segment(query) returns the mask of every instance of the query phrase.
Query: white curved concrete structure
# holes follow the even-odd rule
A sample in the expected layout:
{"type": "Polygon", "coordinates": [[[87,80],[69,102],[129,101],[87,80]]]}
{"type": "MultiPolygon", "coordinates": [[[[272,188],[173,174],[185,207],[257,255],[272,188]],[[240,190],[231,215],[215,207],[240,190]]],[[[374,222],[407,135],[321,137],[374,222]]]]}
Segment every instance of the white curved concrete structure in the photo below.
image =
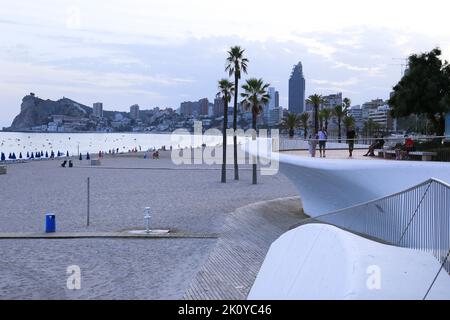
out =
{"type": "Polygon", "coordinates": [[[284,154],[272,154],[275,160],[279,155],[280,171],[288,177],[299,191],[305,212],[311,216],[318,216],[330,212],[345,208],[393,194],[408,189],[433,177],[450,183],[450,163],[432,162],[402,161],[376,160],[372,161],[364,160],[340,160],[302,157],[284,154]]]}
{"type": "MultiPolygon", "coordinates": [[[[276,241],[272,245],[248,297],[251,300],[271,300],[284,299],[289,300],[314,299],[423,299],[440,267],[439,262],[430,254],[414,250],[390,246],[371,241],[341,230],[333,226],[317,224],[311,224],[302,226],[283,235],[276,241]]],[[[441,272],[427,299],[450,299],[450,278],[446,272],[441,272]]]]}

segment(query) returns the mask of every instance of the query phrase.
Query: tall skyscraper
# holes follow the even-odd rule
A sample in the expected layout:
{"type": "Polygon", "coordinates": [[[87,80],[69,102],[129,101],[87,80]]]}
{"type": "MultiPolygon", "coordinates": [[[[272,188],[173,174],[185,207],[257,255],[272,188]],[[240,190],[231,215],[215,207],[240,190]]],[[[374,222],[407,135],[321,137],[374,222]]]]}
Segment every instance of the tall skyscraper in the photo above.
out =
{"type": "Polygon", "coordinates": [[[297,114],[304,112],[305,108],[305,79],[303,75],[303,70],[301,61],[298,64],[294,66],[289,80],[289,112],[297,114]]]}
{"type": "Polygon", "coordinates": [[[95,117],[102,118],[103,116],[103,104],[100,102],[98,102],[93,104],[93,114],[95,117]]]}
{"type": "Polygon", "coordinates": [[[131,106],[130,109],[130,117],[135,120],[138,120],[139,118],[139,105],[136,104],[136,105],[131,106]]]}
{"type": "Polygon", "coordinates": [[[275,108],[278,109],[279,109],[280,105],[279,104],[279,92],[277,91],[275,91],[275,108]]]}
{"type": "Polygon", "coordinates": [[[270,98],[269,99],[268,103],[264,106],[263,111],[263,118],[265,123],[267,123],[269,119],[269,113],[276,108],[276,94],[277,92],[274,87],[269,87],[267,91],[268,94],[270,98]]]}
{"type": "Polygon", "coordinates": [[[276,98],[276,91],[274,87],[269,87],[268,89],[268,93],[270,97],[270,99],[268,105],[269,110],[271,110],[275,109],[276,102],[275,104],[276,98]]]}

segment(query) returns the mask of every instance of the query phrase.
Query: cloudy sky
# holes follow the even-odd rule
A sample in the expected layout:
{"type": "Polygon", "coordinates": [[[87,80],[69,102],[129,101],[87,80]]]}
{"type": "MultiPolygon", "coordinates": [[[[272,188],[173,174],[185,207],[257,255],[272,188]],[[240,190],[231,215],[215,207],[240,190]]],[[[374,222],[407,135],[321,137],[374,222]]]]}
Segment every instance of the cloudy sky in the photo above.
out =
{"type": "Polygon", "coordinates": [[[427,51],[438,45],[442,48],[446,58],[450,60],[450,30],[449,25],[450,0],[382,0],[372,1],[350,0],[279,1],[205,0],[71,0],[26,0],[14,1],[0,0],[0,126],[8,126],[19,111],[22,97],[32,91],[42,98],[57,99],[65,96],[88,105],[100,100],[108,110],[128,110],[130,105],[137,103],[143,108],[162,107],[178,107],[181,101],[206,97],[214,99],[217,80],[225,76],[224,63],[227,47],[238,44],[245,47],[250,63],[249,76],[262,77],[280,91],[282,105],[287,107],[287,93],[288,79],[293,65],[302,60],[307,84],[307,95],[314,93],[330,94],[341,91],[356,104],[377,98],[387,98],[392,87],[400,78],[403,60],[411,53],[427,51]]]}

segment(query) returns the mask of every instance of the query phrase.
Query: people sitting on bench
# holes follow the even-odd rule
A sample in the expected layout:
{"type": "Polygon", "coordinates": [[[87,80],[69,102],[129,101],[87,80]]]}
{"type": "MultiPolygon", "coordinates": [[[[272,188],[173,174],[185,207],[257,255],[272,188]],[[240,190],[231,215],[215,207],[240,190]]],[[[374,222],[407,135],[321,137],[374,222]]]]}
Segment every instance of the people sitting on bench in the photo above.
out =
{"type": "Polygon", "coordinates": [[[371,156],[371,157],[375,156],[375,153],[374,153],[376,149],[382,149],[385,143],[385,142],[382,136],[375,135],[375,142],[371,144],[367,152],[364,156],[371,156]]]}
{"type": "Polygon", "coordinates": [[[406,139],[404,144],[397,144],[395,148],[396,156],[396,160],[400,160],[409,159],[409,153],[415,151],[414,141],[413,141],[412,137],[405,136],[406,139]]]}
{"type": "Polygon", "coordinates": [[[67,163],[66,159],[61,165],[61,167],[65,168],[67,163]]]}

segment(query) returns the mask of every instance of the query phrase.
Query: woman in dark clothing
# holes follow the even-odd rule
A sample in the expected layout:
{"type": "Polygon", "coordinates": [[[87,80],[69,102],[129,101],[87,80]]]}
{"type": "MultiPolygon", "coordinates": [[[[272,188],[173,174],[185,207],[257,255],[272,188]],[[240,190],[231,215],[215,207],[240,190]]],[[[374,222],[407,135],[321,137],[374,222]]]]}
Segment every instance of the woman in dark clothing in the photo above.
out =
{"type": "Polygon", "coordinates": [[[353,128],[349,128],[349,129],[347,132],[347,141],[349,148],[349,157],[352,157],[355,142],[356,134],[355,130],[353,128]]]}

